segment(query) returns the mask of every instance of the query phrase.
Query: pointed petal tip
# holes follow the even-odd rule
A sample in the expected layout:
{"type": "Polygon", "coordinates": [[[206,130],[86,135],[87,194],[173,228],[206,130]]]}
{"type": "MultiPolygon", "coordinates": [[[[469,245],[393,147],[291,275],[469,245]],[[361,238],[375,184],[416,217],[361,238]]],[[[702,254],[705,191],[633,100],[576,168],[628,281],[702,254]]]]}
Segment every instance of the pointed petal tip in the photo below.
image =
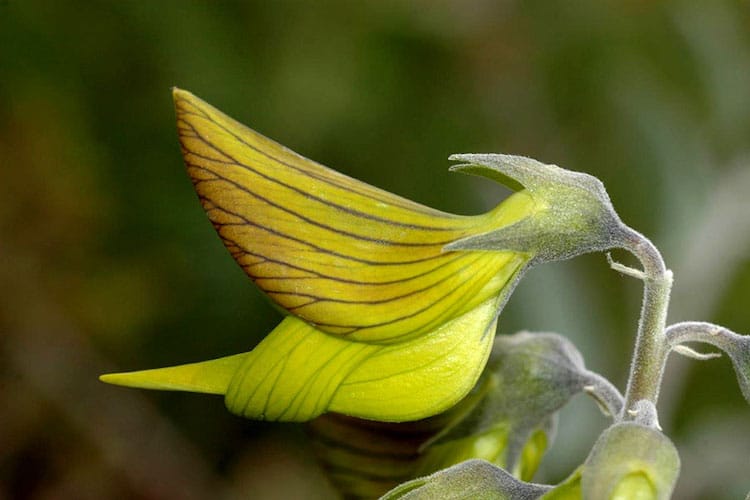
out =
{"type": "Polygon", "coordinates": [[[99,376],[99,380],[106,383],[121,386],[145,389],[183,391],[213,394],[225,394],[232,377],[241,364],[247,353],[243,353],[218,359],[169,367],[128,372],[106,374],[99,376]]]}
{"type": "Polygon", "coordinates": [[[98,377],[100,381],[108,384],[126,387],[149,389],[165,389],[164,383],[159,383],[158,377],[154,377],[147,373],[154,370],[142,370],[144,371],[124,372],[104,374],[98,377]]]}
{"type": "Polygon", "coordinates": [[[183,366],[137,371],[106,374],[99,376],[99,380],[105,383],[119,386],[142,389],[181,391],[216,394],[223,394],[222,389],[214,384],[193,377],[191,373],[185,371],[183,366]]]}
{"type": "Polygon", "coordinates": [[[119,385],[118,382],[118,375],[120,374],[115,373],[111,373],[109,374],[103,374],[98,377],[98,380],[102,382],[114,385],[119,385]]]}
{"type": "Polygon", "coordinates": [[[198,107],[211,107],[208,104],[191,92],[177,87],[172,87],[171,90],[174,104],[177,109],[184,108],[186,104],[198,107]]]}
{"type": "Polygon", "coordinates": [[[157,369],[155,370],[149,370],[104,374],[99,376],[99,380],[109,384],[127,387],[147,389],[172,389],[172,384],[166,383],[164,379],[164,374],[159,372],[166,369],[157,369]]]}
{"type": "Polygon", "coordinates": [[[202,101],[189,91],[184,90],[177,87],[172,87],[172,96],[174,105],[177,110],[185,108],[187,104],[199,105],[202,101]]]}

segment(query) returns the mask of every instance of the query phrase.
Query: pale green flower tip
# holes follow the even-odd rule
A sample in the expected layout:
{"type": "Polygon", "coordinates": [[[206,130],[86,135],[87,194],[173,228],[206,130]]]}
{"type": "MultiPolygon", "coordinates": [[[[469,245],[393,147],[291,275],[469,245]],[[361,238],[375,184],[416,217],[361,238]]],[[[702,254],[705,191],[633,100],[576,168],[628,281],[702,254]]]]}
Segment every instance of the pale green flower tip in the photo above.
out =
{"type": "Polygon", "coordinates": [[[462,239],[447,246],[446,250],[506,250],[524,252],[535,256],[536,261],[541,262],[567,259],[585,253],[604,250],[617,246],[617,237],[622,227],[622,223],[614,210],[603,184],[593,176],[583,173],[566,170],[554,165],[547,165],[528,157],[496,154],[462,154],[450,156],[451,160],[464,162],[451,170],[489,178],[517,190],[522,186],[528,191],[536,203],[536,209],[534,213],[515,224],[482,234],[462,239]]]}
{"type": "Polygon", "coordinates": [[[539,428],[532,432],[528,440],[521,451],[520,457],[513,471],[515,476],[527,481],[532,479],[536,473],[549,446],[554,439],[555,425],[555,419],[551,418],[547,421],[551,422],[544,428],[539,428]]]}
{"type": "Polygon", "coordinates": [[[604,431],[597,441],[584,466],[582,478],[582,493],[584,498],[629,499],[643,499],[666,500],[670,498],[679,473],[680,460],[676,449],[670,440],[656,429],[635,423],[619,423],[604,431]]]}
{"type": "Polygon", "coordinates": [[[611,500],[654,500],[658,499],[655,487],[646,473],[638,471],[626,475],[615,488],[611,496],[611,500]]]}
{"type": "Polygon", "coordinates": [[[581,487],[581,479],[583,467],[581,465],[563,481],[557,485],[551,490],[538,498],[541,500],[582,500],[581,487]]]}

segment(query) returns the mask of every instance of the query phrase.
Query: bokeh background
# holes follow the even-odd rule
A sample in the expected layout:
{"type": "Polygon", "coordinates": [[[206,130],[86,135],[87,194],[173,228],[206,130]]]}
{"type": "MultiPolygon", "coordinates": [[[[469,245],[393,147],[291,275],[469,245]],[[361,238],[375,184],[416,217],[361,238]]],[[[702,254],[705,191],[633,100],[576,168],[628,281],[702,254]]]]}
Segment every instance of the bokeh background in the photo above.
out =
{"type": "MultiPolygon", "coordinates": [[[[176,139],[170,87],[186,88],[261,132],[311,158],[396,193],[445,210],[474,214],[491,207],[507,192],[485,181],[447,173],[447,155],[456,152],[502,152],[523,154],[595,175],[604,182],[623,220],[653,238],[676,276],[670,320],[703,319],[750,334],[750,10],[746,1],[395,1],[389,0],[305,2],[51,2],[0,0],[0,499],[78,498],[329,498],[334,494],[313,461],[298,426],[249,422],[226,413],[221,398],[184,394],[148,393],[107,386],[95,380],[99,373],[182,363],[248,350],[280,320],[277,314],[232,261],[203,214],[184,171],[176,139]]],[[[522,329],[559,331],[573,339],[591,367],[624,386],[640,302],[640,284],[610,271],[603,256],[594,255],[533,270],[510,301],[499,326],[502,333],[522,329]]],[[[660,405],[662,426],[679,448],[684,463],[676,499],[743,498],[750,488],[750,409],[740,395],[728,360],[701,362],[671,359],[660,405]]],[[[591,402],[581,397],[562,412],[558,440],[543,465],[539,480],[558,481],[582,461],[606,421],[591,402]]]]}

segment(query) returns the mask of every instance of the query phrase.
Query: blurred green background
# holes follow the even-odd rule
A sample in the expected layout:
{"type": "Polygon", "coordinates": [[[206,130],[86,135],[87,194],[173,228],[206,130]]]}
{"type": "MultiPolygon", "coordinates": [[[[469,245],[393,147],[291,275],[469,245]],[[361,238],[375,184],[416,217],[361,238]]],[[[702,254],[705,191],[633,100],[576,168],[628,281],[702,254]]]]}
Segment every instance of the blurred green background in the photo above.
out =
{"type": "MultiPolygon", "coordinates": [[[[492,207],[506,192],[484,181],[447,173],[447,155],[456,152],[501,152],[523,154],[600,177],[623,219],[652,238],[677,276],[670,320],[699,319],[719,322],[739,332],[750,333],[750,14],[747,1],[503,1],[151,2],[49,2],[0,0],[0,437],[0,498],[327,498],[334,494],[312,460],[299,427],[246,422],[227,413],[220,398],[186,394],[148,393],[107,386],[96,381],[98,373],[175,364],[248,350],[280,320],[277,314],[232,261],[202,212],[183,167],[175,132],[170,86],[184,87],[261,132],[311,158],[380,187],[445,210],[473,214],[492,207]]],[[[590,366],[624,386],[640,303],[640,284],[610,271],[603,256],[595,255],[532,270],[513,296],[501,320],[500,331],[554,330],[573,338],[590,366]]],[[[660,402],[661,424],[680,449],[684,466],[675,499],[742,498],[750,488],[750,409],[741,397],[728,361],[695,362],[672,358],[660,402]]],[[[606,421],[583,397],[563,410],[557,442],[543,465],[540,480],[558,481],[582,461],[606,421]]]]}

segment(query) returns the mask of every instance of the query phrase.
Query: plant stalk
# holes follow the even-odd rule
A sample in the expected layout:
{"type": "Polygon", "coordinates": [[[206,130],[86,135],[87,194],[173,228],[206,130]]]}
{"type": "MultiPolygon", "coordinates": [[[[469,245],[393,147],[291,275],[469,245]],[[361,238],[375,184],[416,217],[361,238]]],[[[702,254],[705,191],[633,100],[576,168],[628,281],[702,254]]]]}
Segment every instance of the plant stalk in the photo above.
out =
{"type": "Polygon", "coordinates": [[[653,243],[640,233],[626,226],[622,226],[620,245],[637,257],[643,266],[642,277],[644,284],[644,294],[635,347],[630,369],[623,410],[619,420],[630,421],[635,420],[638,414],[637,403],[642,400],[648,400],[656,406],[669,347],[665,334],[667,313],[672,285],[672,272],[667,269],[660,253],[653,243]]]}

